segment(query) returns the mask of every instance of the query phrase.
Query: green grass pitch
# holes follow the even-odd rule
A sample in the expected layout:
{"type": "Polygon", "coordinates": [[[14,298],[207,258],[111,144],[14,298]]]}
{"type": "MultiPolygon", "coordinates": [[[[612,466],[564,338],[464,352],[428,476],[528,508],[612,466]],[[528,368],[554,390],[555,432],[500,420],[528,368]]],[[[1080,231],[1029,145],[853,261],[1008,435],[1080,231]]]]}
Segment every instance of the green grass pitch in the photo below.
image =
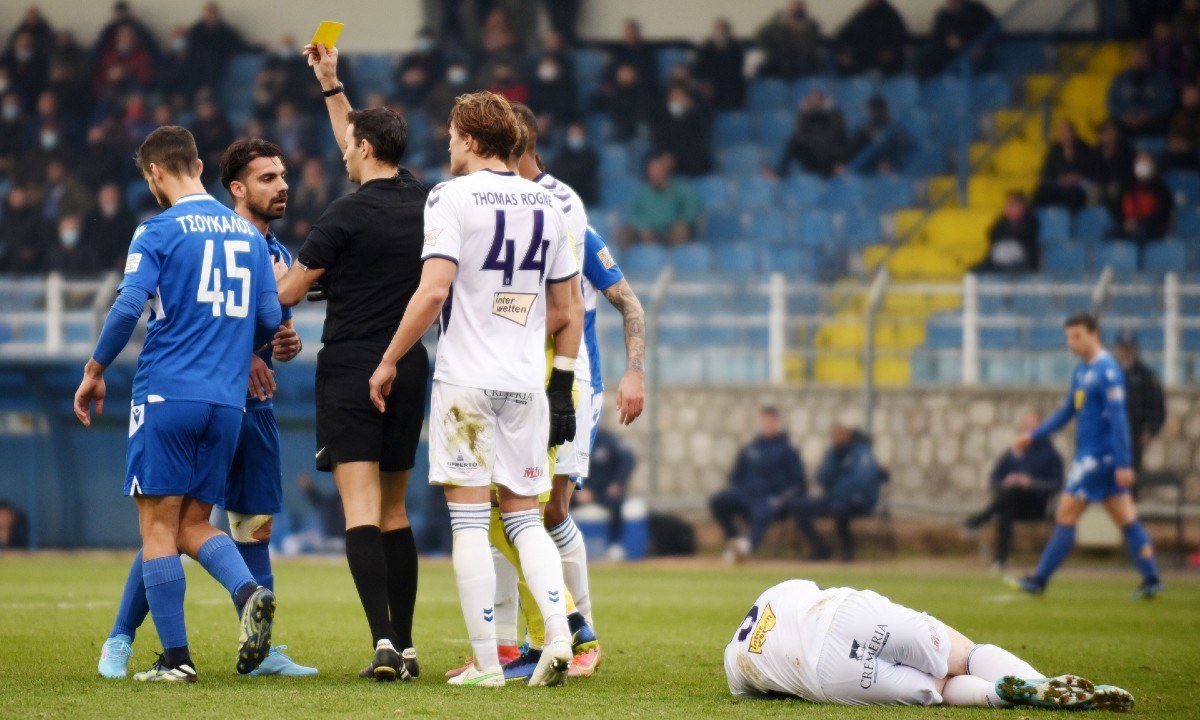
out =
{"type": "MultiPolygon", "coordinates": [[[[1136,718],[1200,718],[1200,583],[1195,576],[1170,577],[1166,595],[1152,602],[1128,600],[1136,579],[1131,569],[1068,570],[1042,599],[1017,596],[992,576],[967,566],[918,561],[876,565],[816,567],[777,563],[730,568],[708,561],[594,567],[592,574],[595,614],[607,658],[595,677],[550,690],[513,686],[495,692],[444,686],[442,672],[456,664],[469,652],[449,564],[442,560],[423,563],[416,633],[424,674],[417,682],[385,684],[359,679],[356,672],[370,659],[370,641],[349,575],[341,558],[277,561],[279,605],[275,637],[298,661],[319,666],[322,675],[314,679],[241,678],[233,670],[237,626],[230,600],[196,564],[188,564],[187,621],[200,683],[189,687],[140,686],[131,681],[103,681],[94,672],[99,649],[110,627],[130,556],[91,554],[75,556],[47,555],[0,557],[0,718],[416,718],[690,718],[1002,718],[1048,717],[1044,711],[940,708],[823,708],[796,701],[734,701],[726,691],[721,662],[722,649],[754,599],[763,588],[789,577],[807,576],[823,584],[872,588],[901,603],[930,612],[974,639],[1004,645],[1048,673],[1072,672],[1127,688],[1137,696],[1136,718]]],[[[151,622],[137,638],[131,671],[147,668],[159,647],[151,622]]]]}

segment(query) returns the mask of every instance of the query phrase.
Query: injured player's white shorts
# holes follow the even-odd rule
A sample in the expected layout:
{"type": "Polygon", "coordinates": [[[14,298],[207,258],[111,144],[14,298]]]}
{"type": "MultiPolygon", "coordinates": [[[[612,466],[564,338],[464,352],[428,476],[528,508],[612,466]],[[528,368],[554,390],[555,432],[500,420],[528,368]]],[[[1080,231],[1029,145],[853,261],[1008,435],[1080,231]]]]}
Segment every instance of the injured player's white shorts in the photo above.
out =
{"type": "Polygon", "coordinates": [[[546,448],[549,431],[549,410],[545,392],[518,393],[477,389],[435,381],[432,390],[429,431],[430,472],[428,481],[432,484],[469,487],[486,487],[491,483],[505,486],[516,494],[529,497],[548,492],[551,485],[546,466],[548,461],[546,448]]]}
{"type": "Polygon", "coordinates": [[[818,680],[827,702],[852,705],[935,705],[943,703],[936,682],[947,675],[952,642],[944,624],[935,618],[895,603],[872,591],[856,591],[848,596],[837,610],[828,630],[817,666],[818,680]]]}

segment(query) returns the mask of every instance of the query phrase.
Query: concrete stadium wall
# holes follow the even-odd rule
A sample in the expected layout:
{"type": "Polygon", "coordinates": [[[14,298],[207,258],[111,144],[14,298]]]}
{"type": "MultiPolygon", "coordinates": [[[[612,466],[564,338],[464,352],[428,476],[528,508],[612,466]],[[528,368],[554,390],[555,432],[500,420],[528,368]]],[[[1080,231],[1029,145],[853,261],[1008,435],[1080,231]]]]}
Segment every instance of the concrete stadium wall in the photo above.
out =
{"type": "MultiPolygon", "coordinates": [[[[423,24],[425,3],[437,0],[390,0],[351,0],[331,6],[327,0],[290,0],[281,4],[259,0],[241,3],[221,2],[224,13],[253,43],[272,43],[285,33],[307,41],[320,19],[334,19],[347,24],[339,44],[350,52],[405,51],[411,49],[415,31],[423,24]]],[[[730,16],[739,35],[749,35],[774,12],[786,5],[786,0],[742,0],[734,7],[726,0],[658,0],[651,4],[641,0],[583,0],[580,23],[581,36],[595,40],[618,39],[621,21],[627,17],[639,17],[649,38],[695,40],[707,35],[714,17],[730,16]]],[[[105,0],[36,0],[54,27],[71,29],[84,42],[89,44],[110,16],[112,3],[105,0]]],[[[134,10],[151,28],[163,36],[175,25],[189,25],[198,19],[204,0],[133,0],[134,10]]],[[[858,0],[808,0],[810,12],[817,18],[826,34],[833,33],[858,6],[858,0]]],[[[897,0],[895,4],[905,17],[912,33],[928,33],[934,15],[944,0],[897,0]]],[[[1063,11],[1059,2],[1033,2],[1011,29],[1023,32],[1043,28],[1063,11]]],[[[7,33],[30,3],[11,0],[0,5],[0,32],[7,33]]],[[[1095,16],[1090,5],[1076,15],[1073,25],[1078,30],[1095,28],[1095,16]]],[[[1017,0],[984,0],[998,15],[1010,8],[1017,0]]]]}
{"type": "MultiPolygon", "coordinates": [[[[1011,443],[1020,413],[1032,407],[1049,413],[1063,399],[1060,391],[1001,388],[963,389],[880,390],[876,402],[875,445],[878,458],[892,471],[890,498],[896,515],[957,518],[978,505],[987,492],[987,477],[996,459],[1011,443]]],[[[781,407],[790,436],[800,449],[811,477],[827,447],[829,427],[837,419],[862,427],[864,398],[860,389],[764,388],[690,388],[662,390],[657,399],[658,443],[650,459],[645,419],[619,431],[638,451],[641,459],[634,482],[638,492],[654,497],[657,505],[688,511],[701,511],[708,495],[724,486],[737,450],[755,434],[758,408],[768,403],[781,407]],[[657,492],[649,486],[649,462],[657,462],[657,492]]],[[[1193,502],[1200,498],[1200,388],[1191,388],[1168,393],[1168,419],[1160,438],[1152,444],[1145,457],[1146,470],[1169,469],[1187,474],[1189,496],[1193,502]]],[[[1054,442],[1069,464],[1074,436],[1070,427],[1056,435],[1054,442]]],[[[606,398],[607,420],[612,421],[615,389],[606,398]]]]}

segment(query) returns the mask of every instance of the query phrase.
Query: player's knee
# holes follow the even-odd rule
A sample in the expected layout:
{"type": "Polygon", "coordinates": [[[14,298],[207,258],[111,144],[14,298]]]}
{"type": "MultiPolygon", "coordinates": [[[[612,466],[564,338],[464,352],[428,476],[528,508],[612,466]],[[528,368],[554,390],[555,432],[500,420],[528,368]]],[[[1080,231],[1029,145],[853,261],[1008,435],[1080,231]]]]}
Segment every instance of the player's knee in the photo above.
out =
{"type": "Polygon", "coordinates": [[[228,516],[231,530],[230,535],[236,542],[245,543],[266,541],[270,539],[273,521],[273,515],[253,515],[233,512],[229,512],[228,516]]]}

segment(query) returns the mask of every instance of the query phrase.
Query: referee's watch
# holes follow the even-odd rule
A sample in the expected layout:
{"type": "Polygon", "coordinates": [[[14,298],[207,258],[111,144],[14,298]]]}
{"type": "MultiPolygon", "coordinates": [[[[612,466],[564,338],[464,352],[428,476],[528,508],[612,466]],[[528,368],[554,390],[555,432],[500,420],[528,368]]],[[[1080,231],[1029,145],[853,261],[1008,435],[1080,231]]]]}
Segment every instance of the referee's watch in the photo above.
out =
{"type": "Polygon", "coordinates": [[[336,88],[328,90],[323,90],[322,93],[325,98],[327,98],[343,93],[345,89],[343,84],[339,82],[336,88]]]}

